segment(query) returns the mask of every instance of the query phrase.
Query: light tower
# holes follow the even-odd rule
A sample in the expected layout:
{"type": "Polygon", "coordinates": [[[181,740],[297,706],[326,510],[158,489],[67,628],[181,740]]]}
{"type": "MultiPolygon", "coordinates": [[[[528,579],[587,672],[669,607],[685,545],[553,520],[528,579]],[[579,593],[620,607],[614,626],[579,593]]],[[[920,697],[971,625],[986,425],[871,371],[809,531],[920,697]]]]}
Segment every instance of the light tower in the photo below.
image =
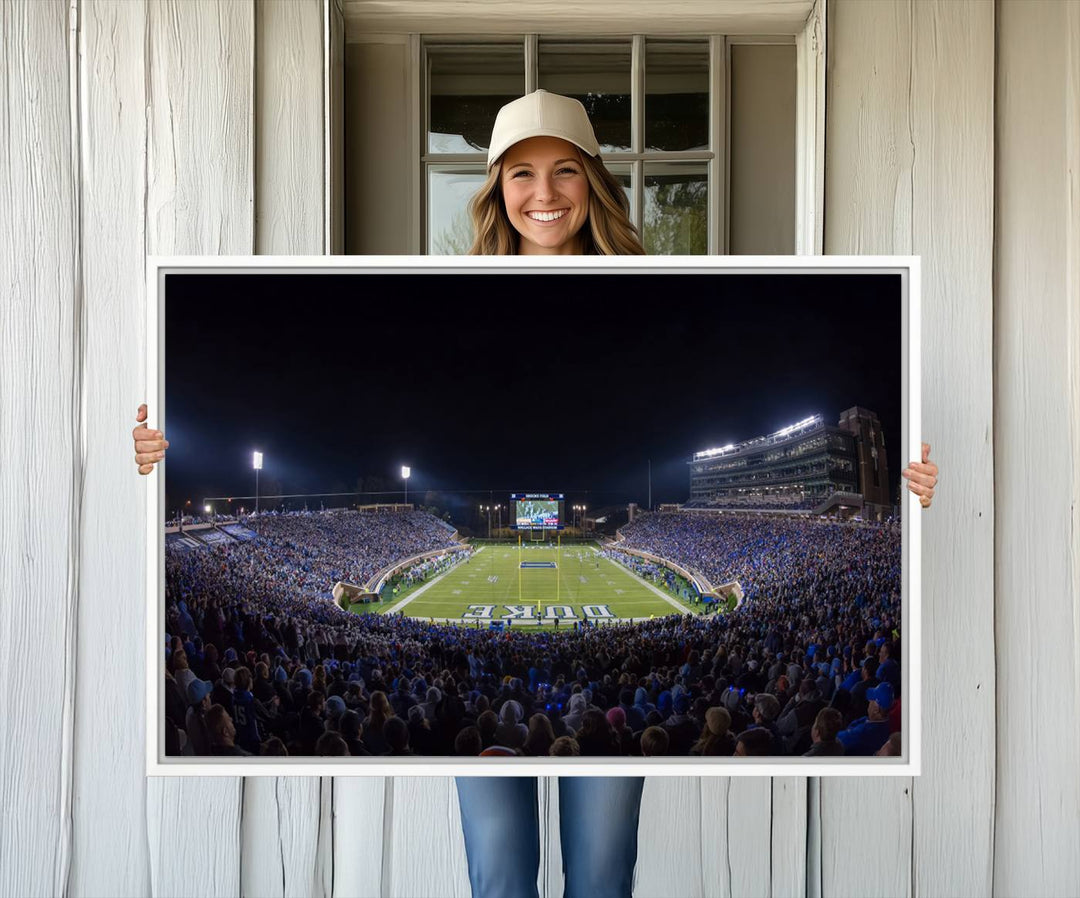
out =
{"type": "Polygon", "coordinates": [[[259,472],[262,468],[263,464],[263,454],[258,451],[254,451],[253,456],[253,465],[256,475],[256,501],[255,505],[256,529],[257,533],[257,523],[259,500],[259,488],[258,484],[259,476],[259,472]]]}

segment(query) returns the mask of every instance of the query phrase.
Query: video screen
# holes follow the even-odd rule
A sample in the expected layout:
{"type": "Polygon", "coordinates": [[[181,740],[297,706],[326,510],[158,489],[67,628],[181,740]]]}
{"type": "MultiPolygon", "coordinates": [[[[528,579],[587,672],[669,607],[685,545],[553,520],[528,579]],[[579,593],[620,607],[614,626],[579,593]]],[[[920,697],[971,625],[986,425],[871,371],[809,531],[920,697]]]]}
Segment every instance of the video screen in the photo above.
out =
{"type": "Polygon", "coordinates": [[[515,506],[515,525],[517,529],[535,529],[556,530],[561,528],[560,519],[560,508],[563,498],[563,494],[526,494],[514,493],[511,498],[515,506]]]}

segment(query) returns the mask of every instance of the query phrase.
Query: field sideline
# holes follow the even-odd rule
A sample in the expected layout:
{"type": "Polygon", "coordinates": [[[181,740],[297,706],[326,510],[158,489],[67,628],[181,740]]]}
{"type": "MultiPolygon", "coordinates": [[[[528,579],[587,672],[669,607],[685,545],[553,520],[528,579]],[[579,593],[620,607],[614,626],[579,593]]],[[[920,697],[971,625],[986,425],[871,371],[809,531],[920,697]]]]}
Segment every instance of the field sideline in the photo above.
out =
{"type": "Polygon", "coordinates": [[[697,610],[600,555],[594,547],[577,544],[563,548],[495,544],[483,546],[467,561],[382,609],[383,613],[400,612],[412,617],[481,622],[503,620],[519,624],[533,621],[552,624],[556,617],[568,623],[583,619],[638,619],[697,610]],[[521,563],[554,563],[556,567],[519,568],[521,563]]]}

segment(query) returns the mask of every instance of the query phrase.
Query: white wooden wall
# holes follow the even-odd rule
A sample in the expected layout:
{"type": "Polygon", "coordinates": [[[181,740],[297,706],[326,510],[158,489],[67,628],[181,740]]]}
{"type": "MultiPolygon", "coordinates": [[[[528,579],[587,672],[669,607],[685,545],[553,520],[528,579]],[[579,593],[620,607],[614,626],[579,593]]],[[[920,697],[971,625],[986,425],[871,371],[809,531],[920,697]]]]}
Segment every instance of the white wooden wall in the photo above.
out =
{"type": "MultiPolygon", "coordinates": [[[[153,896],[467,896],[468,886],[454,785],[450,779],[145,779],[143,771],[143,490],[131,459],[132,412],[145,397],[143,256],[148,253],[322,253],[333,244],[327,171],[338,177],[326,121],[336,96],[326,48],[339,60],[340,15],[333,0],[1,0],[0,185],[0,720],[0,895],[153,896]]],[[[636,896],[1076,894],[1080,878],[1080,772],[1074,763],[1080,690],[1080,4],[829,0],[825,247],[831,253],[915,253],[923,256],[923,427],[944,474],[924,535],[924,775],[918,779],[648,780],[643,800],[636,896]]],[[[547,781],[542,880],[549,896],[561,896],[556,789],[547,781]]]]}

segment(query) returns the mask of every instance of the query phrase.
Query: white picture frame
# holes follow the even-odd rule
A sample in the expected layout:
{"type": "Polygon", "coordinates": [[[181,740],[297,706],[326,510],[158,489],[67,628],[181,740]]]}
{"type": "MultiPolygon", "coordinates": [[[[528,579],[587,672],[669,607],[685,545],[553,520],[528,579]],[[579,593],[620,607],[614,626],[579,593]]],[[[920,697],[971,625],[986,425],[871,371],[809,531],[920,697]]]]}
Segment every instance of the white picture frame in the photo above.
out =
{"type": "MultiPolygon", "coordinates": [[[[147,776],[475,776],[918,776],[921,771],[921,508],[917,497],[905,489],[902,496],[902,603],[903,749],[900,758],[654,758],[471,758],[445,757],[357,758],[165,758],[164,753],[162,651],[164,604],[164,472],[160,463],[147,479],[146,688],[147,738],[147,776]]],[[[904,460],[921,458],[920,331],[920,258],[911,256],[715,256],[693,257],[631,256],[503,257],[345,256],[147,257],[147,391],[154,417],[146,422],[150,428],[165,416],[164,333],[165,275],[171,273],[334,274],[502,274],[615,273],[623,275],[822,273],[899,274],[901,278],[901,442],[904,460]]]]}

